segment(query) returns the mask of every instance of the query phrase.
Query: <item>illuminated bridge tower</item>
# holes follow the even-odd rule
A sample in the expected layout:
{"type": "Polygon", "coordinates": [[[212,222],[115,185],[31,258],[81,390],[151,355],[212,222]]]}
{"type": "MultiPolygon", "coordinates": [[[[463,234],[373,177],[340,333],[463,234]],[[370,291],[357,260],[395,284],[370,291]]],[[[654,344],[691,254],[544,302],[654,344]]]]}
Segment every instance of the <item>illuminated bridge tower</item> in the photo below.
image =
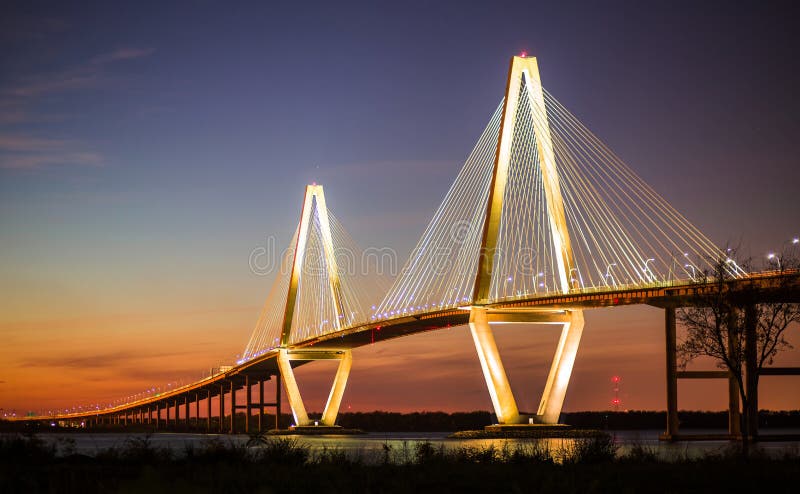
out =
{"type": "MultiPolygon", "coordinates": [[[[307,185],[302,212],[295,245],[284,312],[277,359],[279,369],[296,426],[308,426],[314,424],[309,418],[295,378],[292,365],[292,361],[304,361],[336,359],[340,361],[322,417],[321,425],[334,426],[351,367],[352,359],[351,349],[337,350],[290,349],[292,332],[301,281],[311,267],[307,265],[306,259],[309,236],[312,229],[316,229],[321,252],[319,257],[323,260],[323,276],[318,276],[328,293],[321,297],[330,301],[332,312],[332,332],[341,329],[341,316],[343,312],[343,296],[333,244],[329,219],[322,185],[307,185]]],[[[313,301],[303,301],[307,304],[313,304],[313,301]]]]}
{"type": "Polygon", "coordinates": [[[554,424],[558,422],[579,344],[584,323],[582,310],[492,309],[491,285],[496,273],[496,258],[510,165],[512,158],[512,143],[518,122],[520,104],[529,105],[532,117],[533,139],[536,143],[537,161],[545,196],[547,224],[539,227],[549,229],[557,270],[557,288],[564,294],[580,287],[578,279],[569,276],[576,268],[568,230],[559,177],[536,58],[513,57],[510,66],[487,204],[469,325],[498,422],[502,424],[527,423],[531,418],[535,423],[554,424]],[[532,418],[520,414],[496,345],[490,323],[534,323],[559,324],[563,327],[537,414],[532,418]]]}

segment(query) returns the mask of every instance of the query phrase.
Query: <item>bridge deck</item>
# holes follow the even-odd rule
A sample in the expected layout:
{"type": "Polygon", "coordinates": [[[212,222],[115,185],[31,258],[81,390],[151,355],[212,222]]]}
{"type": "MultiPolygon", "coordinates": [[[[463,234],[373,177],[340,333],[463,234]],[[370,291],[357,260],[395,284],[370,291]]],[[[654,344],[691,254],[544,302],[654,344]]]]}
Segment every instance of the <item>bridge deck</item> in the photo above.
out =
{"type": "MultiPolygon", "coordinates": [[[[677,285],[634,288],[613,291],[561,294],[524,300],[508,301],[487,305],[488,309],[585,309],[631,305],[649,305],[662,308],[696,305],[704,293],[712,289],[710,284],[685,283],[677,285]]],[[[465,308],[436,311],[391,319],[348,328],[293,345],[292,349],[316,350],[337,349],[351,349],[409,335],[463,325],[469,322],[469,309],[465,308]]],[[[72,414],[56,415],[57,419],[70,419],[87,418],[136,410],[173,401],[180,396],[199,394],[202,400],[208,396],[215,397],[230,390],[231,385],[244,386],[245,378],[267,380],[279,374],[275,349],[234,367],[229,370],[173,390],[116,407],[72,414]]],[[[761,302],[779,301],[800,303],[800,272],[794,270],[790,272],[770,272],[754,274],[746,278],[729,282],[729,289],[733,291],[756,287],[761,302]]],[[[17,420],[51,419],[55,417],[18,417],[17,420]]],[[[293,367],[302,365],[307,361],[292,361],[293,367]]]]}

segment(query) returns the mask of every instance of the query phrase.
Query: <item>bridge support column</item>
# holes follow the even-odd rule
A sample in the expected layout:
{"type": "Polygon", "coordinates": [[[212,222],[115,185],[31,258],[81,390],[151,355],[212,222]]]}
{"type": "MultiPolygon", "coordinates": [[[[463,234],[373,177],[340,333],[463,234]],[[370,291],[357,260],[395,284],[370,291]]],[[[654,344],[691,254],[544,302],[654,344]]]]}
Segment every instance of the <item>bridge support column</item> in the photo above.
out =
{"type": "MultiPolygon", "coordinates": [[[[730,435],[737,437],[741,435],[741,430],[740,395],[737,379],[730,373],[728,380],[728,391],[729,399],[728,420],[729,424],[728,429],[730,435]]],[[[727,343],[729,355],[734,355],[738,348],[739,344],[739,337],[737,331],[729,330],[727,343]]],[[[728,324],[730,328],[734,328],[738,322],[739,311],[735,309],[730,312],[728,324]]]]}
{"type": "Polygon", "coordinates": [[[209,434],[211,430],[212,405],[212,395],[210,387],[207,391],[207,412],[206,430],[209,434]]]}
{"type": "Polygon", "coordinates": [[[338,367],[334,380],[322,417],[322,422],[324,425],[331,426],[335,425],[336,420],[348,379],[352,364],[352,353],[348,349],[343,355],[338,367]]]}
{"type": "Polygon", "coordinates": [[[233,379],[231,379],[230,384],[230,396],[231,406],[230,427],[229,431],[232,435],[237,433],[236,426],[236,412],[237,408],[236,401],[236,386],[233,379]]]}
{"type": "Polygon", "coordinates": [[[245,408],[245,417],[244,432],[249,434],[250,430],[250,425],[252,406],[252,384],[250,380],[249,376],[245,375],[245,393],[246,397],[245,408]]]}
{"type": "Polygon", "coordinates": [[[537,414],[534,418],[537,423],[556,424],[560,415],[581,337],[584,323],[582,310],[563,310],[549,311],[525,309],[489,309],[473,305],[470,316],[470,328],[496,415],[499,424],[515,424],[524,423],[530,418],[520,414],[495,342],[490,323],[529,323],[562,324],[563,328],[537,414]]]}
{"type": "Polygon", "coordinates": [[[562,331],[538,411],[541,422],[545,424],[557,424],[559,419],[581,338],[584,325],[583,314],[581,310],[569,311],[571,320],[564,323],[562,331]]]}
{"type": "Polygon", "coordinates": [[[674,307],[667,307],[665,311],[666,364],[667,414],[667,428],[665,436],[668,440],[674,438],[678,433],[679,424],[678,420],[677,387],[677,357],[676,312],[674,307]]]}
{"type": "Polygon", "coordinates": [[[264,404],[267,402],[264,398],[264,380],[259,378],[259,402],[260,402],[258,414],[258,430],[259,432],[263,431],[263,427],[264,423],[263,424],[264,412],[264,404]]]}
{"type": "MultiPolygon", "coordinates": [[[[286,349],[281,349],[277,358],[279,368],[296,426],[308,426],[313,424],[308,417],[291,365],[291,360],[327,360],[334,359],[339,360],[339,365],[322,417],[321,424],[327,426],[334,426],[352,364],[352,352],[348,350],[308,351],[303,350],[297,351],[290,351],[286,349]]],[[[276,414],[280,414],[279,406],[276,414]]]]}
{"type": "Polygon", "coordinates": [[[758,365],[757,334],[758,316],[754,306],[749,305],[744,308],[744,343],[745,385],[746,394],[748,405],[748,417],[747,432],[754,442],[758,440],[758,395],[757,391],[758,383],[758,365]]]}
{"type": "Polygon", "coordinates": [[[189,396],[188,392],[184,394],[184,413],[185,417],[184,422],[185,428],[188,430],[190,426],[190,415],[189,396]]]}
{"type": "Polygon", "coordinates": [[[281,379],[278,378],[278,376],[275,376],[276,393],[275,406],[276,410],[275,417],[275,428],[276,430],[280,429],[280,423],[282,412],[281,402],[282,398],[281,387],[281,379]]]}
{"type": "Polygon", "coordinates": [[[486,383],[497,418],[499,424],[509,424],[520,423],[524,420],[519,414],[518,408],[499,354],[490,324],[487,309],[473,307],[471,310],[469,326],[477,352],[486,383]]]}
{"type": "Polygon", "coordinates": [[[224,432],[224,415],[225,411],[224,404],[224,384],[220,384],[218,409],[219,413],[219,432],[222,433],[224,432]]]}

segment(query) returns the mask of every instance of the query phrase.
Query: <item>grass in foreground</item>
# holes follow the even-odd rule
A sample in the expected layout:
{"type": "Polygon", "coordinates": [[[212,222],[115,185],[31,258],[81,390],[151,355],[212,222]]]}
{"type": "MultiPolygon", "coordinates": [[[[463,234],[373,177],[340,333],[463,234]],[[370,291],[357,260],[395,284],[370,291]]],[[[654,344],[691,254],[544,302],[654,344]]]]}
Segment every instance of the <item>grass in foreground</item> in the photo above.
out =
{"type": "Polygon", "coordinates": [[[578,441],[553,452],[536,440],[513,447],[447,447],[426,442],[411,443],[395,449],[386,444],[380,452],[351,454],[339,449],[313,450],[296,438],[254,436],[248,445],[238,445],[217,439],[208,441],[199,446],[188,446],[179,454],[169,449],[154,447],[148,436],[129,439],[123,447],[104,449],[91,456],[77,454],[70,438],[47,443],[36,436],[11,435],[0,438],[0,492],[64,492],[68,493],[121,492],[171,493],[370,492],[400,493],[411,492],[548,492],[571,493],[600,492],[796,492],[796,480],[800,474],[800,451],[794,450],[777,459],[757,455],[744,463],[734,450],[693,457],[682,455],[666,461],[658,457],[655,450],[640,445],[621,455],[609,437],[578,441]]]}

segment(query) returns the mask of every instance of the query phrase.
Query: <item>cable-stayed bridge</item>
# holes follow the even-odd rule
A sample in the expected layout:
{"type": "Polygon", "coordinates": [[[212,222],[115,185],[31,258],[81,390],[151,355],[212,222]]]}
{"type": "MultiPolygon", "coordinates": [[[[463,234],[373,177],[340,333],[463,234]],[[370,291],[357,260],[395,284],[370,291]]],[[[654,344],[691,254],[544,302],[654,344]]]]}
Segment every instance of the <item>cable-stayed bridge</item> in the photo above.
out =
{"type": "Polygon", "coordinates": [[[674,352],[675,309],[706,289],[701,280],[721,259],[733,283],[757,283],[768,291],[788,276],[795,280],[793,292],[781,296],[798,298],[797,272],[748,273],[667,202],[593,134],[542,86],[536,58],[512,57],[505,94],[398,277],[390,284],[365,272],[363,252],[327,206],[321,184],[307,186],[299,223],[240,361],[205,379],[164,393],[112,407],[61,415],[56,419],[176,425],[183,407],[183,420],[189,425],[191,401],[199,425],[201,400],[205,405],[206,426],[210,429],[214,398],[219,430],[236,432],[236,412],[245,411],[247,430],[254,410],[261,426],[265,407],[281,408],[281,383],[297,426],[334,426],[353,360],[352,348],[397,337],[468,323],[499,424],[554,424],[558,421],[584,326],[583,311],[598,306],[645,304],[666,308],[668,410],[677,414],[676,394],[672,390],[677,375],[674,352]],[[495,341],[492,324],[541,323],[562,328],[538,411],[528,416],[519,411],[495,341]],[[292,368],[305,362],[334,359],[340,362],[322,417],[314,422],[308,415],[292,368]],[[263,382],[276,377],[276,400],[267,403],[263,382]],[[237,390],[245,389],[245,403],[237,403],[237,390]],[[230,425],[224,423],[229,409],[230,425]]]}

